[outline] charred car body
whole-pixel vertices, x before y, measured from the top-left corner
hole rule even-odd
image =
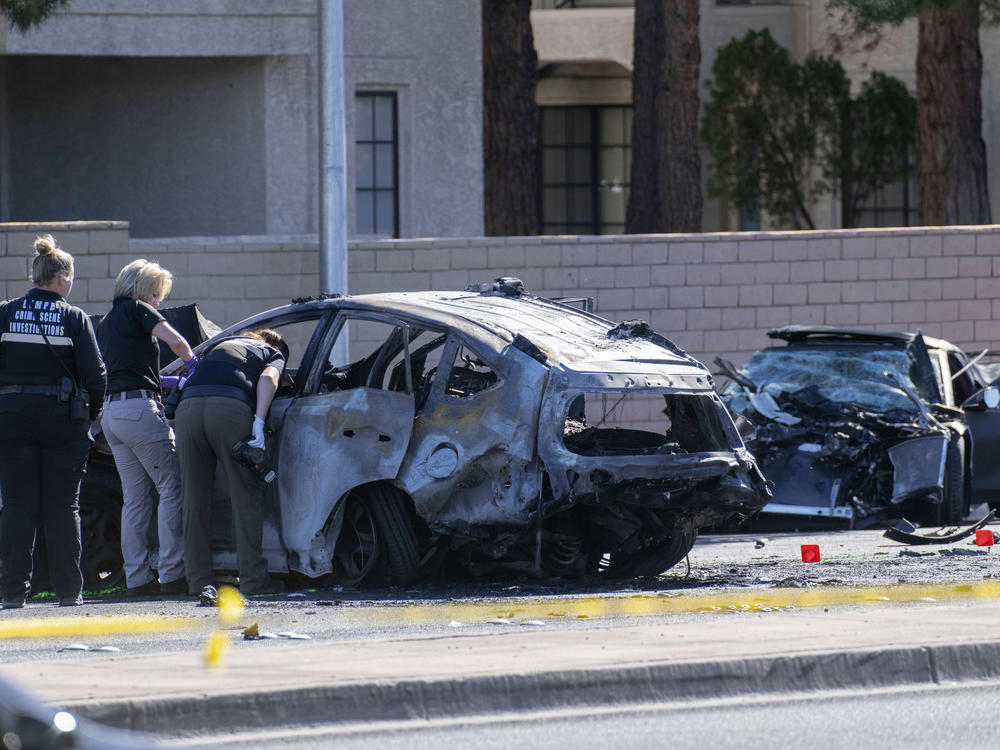
[[[504,279],[458,292],[400,293],[305,299],[249,318],[195,349],[202,352],[219,338],[264,326],[281,332],[293,350],[269,415],[268,462],[277,477],[266,486],[271,513],[265,524],[264,549],[272,573],[294,572],[313,579],[329,575],[341,583],[397,584],[440,573],[480,575],[506,570],[561,575],[603,574],[625,576],[660,573],[686,556],[700,527],[757,511],[767,500],[766,484],[716,392],[709,371],[640,322],[619,325],[561,303],[525,294],[517,280]],[[213,548],[217,570],[236,570],[227,488],[219,484],[213,506]],[[630,422],[634,427],[613,427],[615,420]]]
[[[753,353],[739,371],[723,360],[716,360],[730,380],[721,391],[728,408],[756,424],[756,437],[748,443],[766,477],[774,483],[774,500],[763,509],[765,513],[837,517],[859,527],[904,515],[924,523],[956,523],[966,516],[971,503],[993,501],[1000,483],[987,452],[996,450],[1000,415],[992,402],[996,393],[975,361],[951,343],[913,333],[887,333],[850,329],[793,326],[769,331],[767,336],[785,343]]]

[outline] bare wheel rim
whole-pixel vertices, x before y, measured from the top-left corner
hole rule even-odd
[[[343,522],[334,552],[333,559],[336,577],[346,584],[353,585],[360,584],[376,565],[380,551],[379,535],[367,501],[356,493],[347,498]]]

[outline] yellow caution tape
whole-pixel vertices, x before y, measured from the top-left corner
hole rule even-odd
[[[204,656],[207,668],[218,668],[222,666],[222,660],[229,647],[229,639],[225,632],[217,629],[212,632],[206,640],[204,652]]]
[[[202,622],[180,617],[155,616],[118,616],[98,617],[72,616],[68,617],[11,619],[0,621],[0,639],[78,636],[99,636],[126,633],[141,633],[174,632],[204,627]]]
[[[472,624],[499,617],[515,622],[519,619],[633,617],[679,614],[753,612],[773,612],[801,608],[853,605],[931,603],[970,599],[1000,600],[1000,582],[983,581],[970,583],[926,584],[898,584],[881,586],[847,587],[777,588],[745,590],[724,593],[688,591],[620,596],[584,597],[541,597],[533,599],[509,599],[467,604],[443,603],[439,605],[416,605],[377,607],[353,612],[360,615],[375,611],[379,618],[394,614],[403,620],[414,623],[443,619]]]
[[[381,605],[370,602],[361,602],[338,609],[341,619],[370,619],[384,622],[388,616],[411,624],[443,621],[456,627],[492,621],[500,625],[559,618],[597,619],[612,617],[641,617],[657,615],[767,613],[814,607],[935,603],[972,599],[1000,601],[1000,580],[967,583],[925,584],[899,584],[879,586],[746,589],[726,592],[689,590],[627,595],[513,597],[462,604],[448,601],[439,604]],[[125,633],[177,632],[205,628],[204,619],[163,616],[119,616],[91,617],[73,616],[0,620],[0,639],[78,636],[100,636]],[[237,622],[244,613],[243,599],[237,591],[224,589],[220,591],[219,624],[225,626]],[[214,631],[206,644],[206,662],[215,665],[221,660],[225,646],[220,644],[221,631]]]

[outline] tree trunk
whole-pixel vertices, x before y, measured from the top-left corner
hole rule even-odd
[[[626,226],[627,233],[682,232],[700,232],[702,218],[701,165],[698,144],[700,49],[699,35],[699,0],[635,0],[635,15],[633,86],[633,152]]]
[[[920,14],[917,62],[917,159],[920,224],[927,225],[989,224],[990,216],[985,145],[982,136],[982,103],[981,99],[982,57],[979,41],[979,0],[967,0],[950,9],[935,8]]]
[[[539,228],[537,192],[538,188],[538,108],[534,99],[537,76],[537,54],[534,48],[530,16],[531,0],[482,0],[483,60],[483,93],[484,209],[485,233],[491,236],[538,234]]]

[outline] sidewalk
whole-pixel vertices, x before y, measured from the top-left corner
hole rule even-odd
[[[765,613],[720,613],[674,623],[667,618],[635,625],[562,629],[511,625],[494,635],[460,635],[376,641],[306,643],[235,642],[221,668],[207,669],[199,652],[129,657],[98,655],[0,666],[0,673],[43,700],[71,708],[78,714],[110,725],[161,733],[244,730],[288,724],[397,719],[550,708],[572,705],[602,705],[822,689],[866,688],[1000,678],[1000,601],[972,601],[926,604],[817,608]]]

